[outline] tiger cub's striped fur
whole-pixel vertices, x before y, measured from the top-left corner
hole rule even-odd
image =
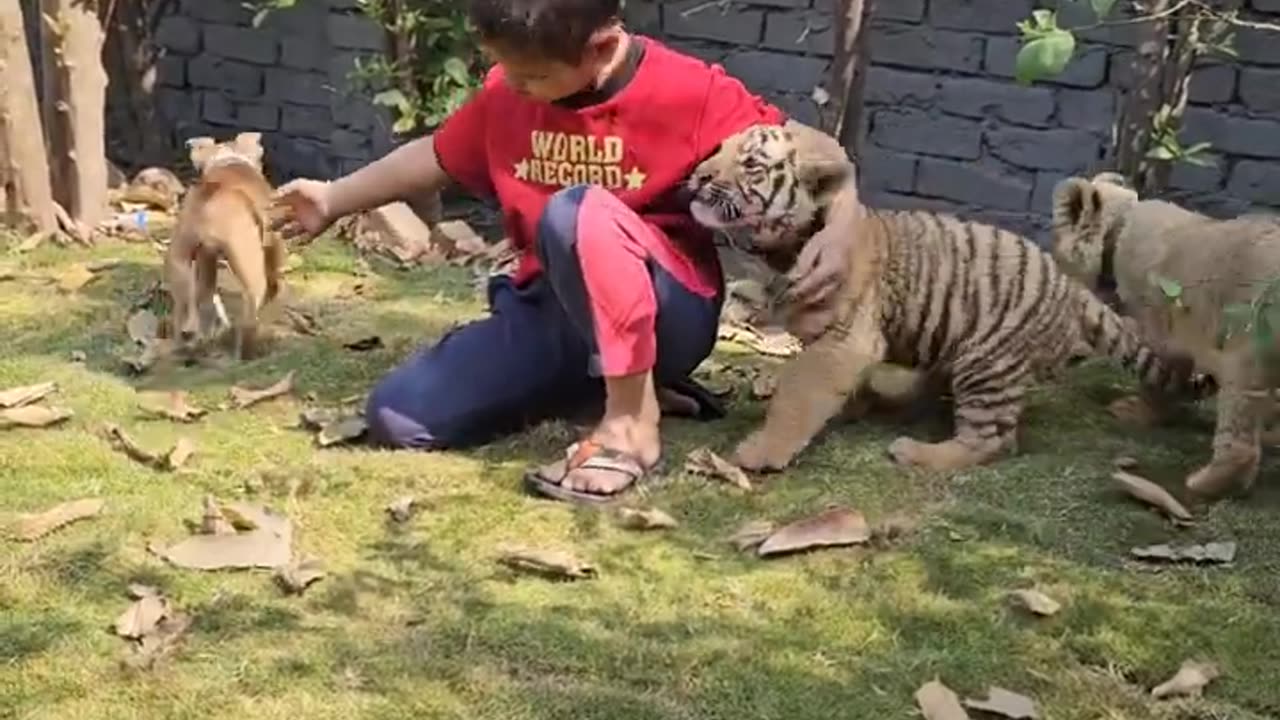
[[[948,380],[954,395],[955,433],[951,439],[936,444],[900,437],[889,448],[896,462],[941,470],[953,470],[985,462],[1016,446],[1016,430],[1027,392],[1034,379],[1057,371],[1076,355],[1101,353],[1136,371],[1144,383],[1173,387],[1192,384],[1189,367],[1171,368],[1140,341],[1133,328],[1083,286],[1059,270],[1049,255],[1024,238],[988,225],[966,222],[947,214],[919,211],[882,212],[862,207],[858,223],[847,230],[856,236],[849,274],[837,302],[834,322],[784,366],[764,424],[737,447],[735,461],[750,469],[782,469],[855,396],[872,366],[886,362],[909,366]],[[776,270],[784,270],[823,220],[824,209],[838,186],[852,187],[857,172],[837,143],[827,136],[795,122],[784,126],[755,126],[724,143],[717,153],[697,167],[691,179],[694,217],[707,226],[746,229],[756,250],[770,259]]]

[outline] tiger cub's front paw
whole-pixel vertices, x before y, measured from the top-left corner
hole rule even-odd
[[[786,467],[792,458],[792,454],[779,452],[777,448],[770,443],[767,435],[762,431],[755,431],[739,444],[734,452],[733,459],[734,463],[745,470],[758,472],[779,471]]]

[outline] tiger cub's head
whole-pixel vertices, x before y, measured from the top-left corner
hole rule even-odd
[[[1108,300],[1114,300],[1115,280],[1112,262],[1116,242],[1124,226],[1127,211],[1138,201],[1138,196],[1121,175],[1105,171],[1091,178],[1073,177],[1061,181],[1054,189],[1052,219],[1052,255],[1062,270]]]
[[[744,231],[753,251],[768,254],[791,254],[798,250],[817,227],[832,196],[846,181],[855,178],[855,169],[842,146],[831,136],[798,123],[791,122],[786,125],[755,125],[725,140],[714,154],[699,164],[689,178],[687,188],[691,194],[691,214],[698,223],[713,229]]]

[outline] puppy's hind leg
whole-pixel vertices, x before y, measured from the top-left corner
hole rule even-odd
[[[267,290],[264,250],[259,243],[249,244],[228,244],[226,253],[228,262],[233,272],[239,280],[242,288],[242,297],[237,329],[237,355],[242,360],[250,360],[257,355],[258,327],[259,312],[266,298]]]
[[[202,252],[197,255],[195,263],[195,291],[196,303],[199,313],[201,335],[206,338],[211,337],[221,328],[222,318],[217,305],[217,277],[219,256],[212,252]]]

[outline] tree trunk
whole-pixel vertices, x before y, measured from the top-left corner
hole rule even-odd
[[[107,79],[102,60],[103,34],[95,3],[85,0],[42,0],[45,39],[43,43],[45,80],[44,113],[46,126],[49,130],[49,151],[56,198],[76,221],[91,228],[99,223],[106,214],[108,179],[105,139],[105,115]]]
[[[866,52],[867,20],[870,16],[874,0],[840,0],[834,13],[835,31],[835,53],[827,81],[829,100],[820,113],[820,128],[837,139],[847,148],[856,145],[862,105],[861,98],[867,61]]]
[[[43,132],[20,0],[0,0],[0,87],[0,197],[3,201],[0,211],[6,216],[16,216],[39,231],[53,231],[57,229],[50,176],[43,139]]]
[[[116,4],[114,14],[105,19],[106,34],[103,61],[113,82],[109,84],[106,111],[107,136],[110,140],[107,156],[130,176],[146,166],[169,166],[176,157],[171,146],[172,128],[156,107],[154,94],[156,90],[159,53],[154,40],[160,19],[174,0],[133,0]]]
[[[1163,71],[1169,53],[1169,19],[1163,17],[1140,25],[1139,40],[1131,68],[1131,83],[1122,106],[1117,129],[1114,158],[1116,170],[1125,176],[1141,194],[1147,191],[1149,160],[1145,157],[1150,145],[1153,118],[1164,102],[1165,77]],[[1154,0],[1148,10],[1149,15],[1167,12],[1171,0]]]

